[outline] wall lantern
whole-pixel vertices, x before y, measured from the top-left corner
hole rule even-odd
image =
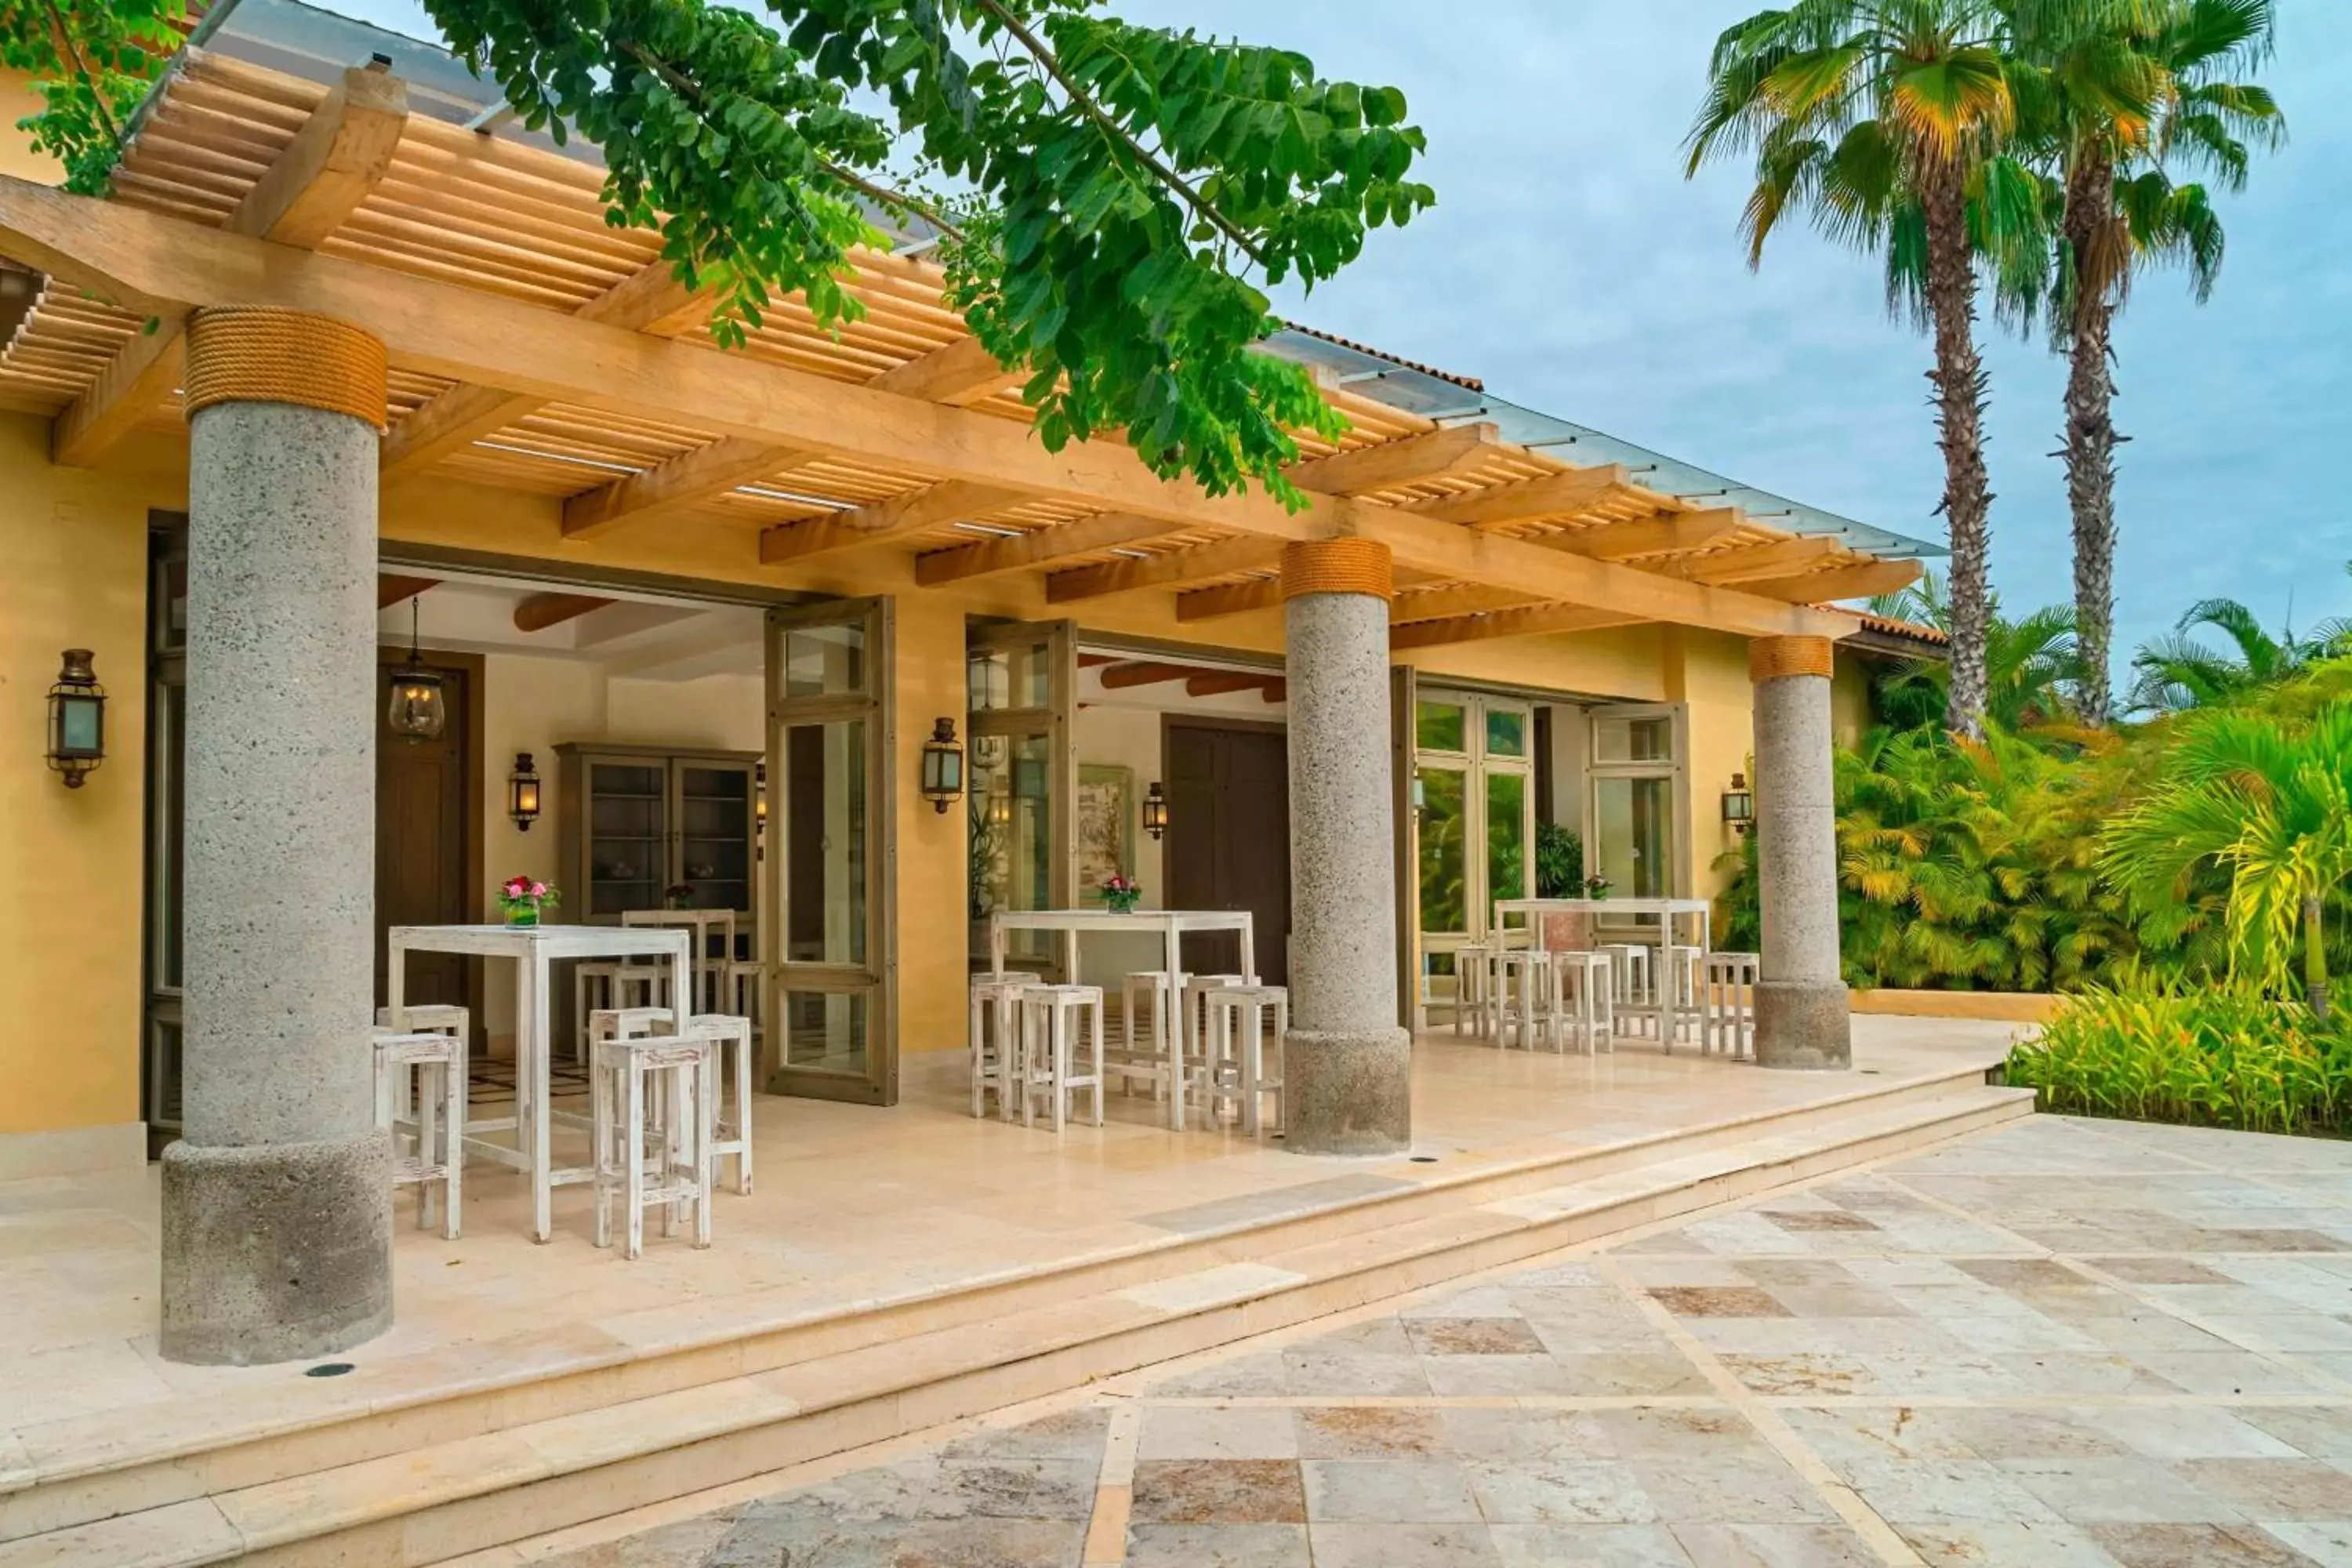
[[[937,813],[943,815],[962,795],[964,782],[964,754],[951,718],[942,717],[936,720],[934,731],[922,746],[921,796],[933,804]]]
[[[442,675],[423,664],[418,643],[416,599],[412,598],[412,647],[407,660],[394,669],[391,678],[386,722],[393,731],[415,742],[436,738],[442,733],[446,721]]]
[[[1161,839],[1168,826],[1168,803],[1161,782],[1154,781],[1150,784],[1141,806],[1142,825],[1154,842]]]
[[[541,812],[541,781],[535,769],[531,753],[524,752],[517,753],[514,771],[509,780],[509,815],[519,830],[527,832]]]
[[[987,795],[986,820],[990,826],[998,828],[1009,826],[1013,819],[1011,793],[1003,789],[994,789]]]
[[[1721,795],[1721,819],[1737,833],[1745,834],[1752,830],[1754,820],[1754,800],[1743,773],[1734,773],[1729,789]]]
[[[106,693],[92,671],[93,651],[87,649],[64,649],[59,676],[48,691],[48,766],[61,773],[68,788],[79,788],[85,776],[100,765],[104,756],[104,715]]]

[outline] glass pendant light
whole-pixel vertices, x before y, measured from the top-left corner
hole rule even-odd
[[[417,602],[412,597],[412,647],[408,658],[392,672],[386,721],[393,731],[415,742],[435,739],[442,733],[446,721],[442,675],[423,664],[419,644]]]

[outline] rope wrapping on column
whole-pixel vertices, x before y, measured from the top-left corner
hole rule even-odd
[[[1832,678],[1834,667],[1833,642],[1825,637],[1787,636],[1753,638],[1748,646],[1751,683],[1789,677],[1802,676]]]
[[[1286,545],[1281,557],[1280,593],[1285,601],[1306,595],[1336,594],[1370,595],[1386,601],[1393,598],[1392,556],[1388,545],[1352,537],[1295,542]]]
[[[271,402],[318,408],[355,417],[381,433],[386,424],[387,356],[383,342],[362,330],[334,319],[275,307],[209,307],[192,313],[188,327],[184,395],[186,415],[191,418],[203,408],[224,402]]]

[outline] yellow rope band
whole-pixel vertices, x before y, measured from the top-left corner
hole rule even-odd
[[[1281,597],[1286,600],[1307,595],[1337,594],[1370,595],[1385,600],[1393,598],[1391,551],[1384,544],[1355,537],[1293,542],[1286,546],[1281,556]]]
[[[209,307],[194,312],[189,321],[184,381],[185,410],[190,418],[203,408],[223,402],[270,402],[313,407],[351,416],[381,431],[386,422],[387,358],[383,343],[361,329],[331,318],[273,307]]]
[[[1833,643],[1826,637],[1786,636],[1754,638],[1748,644],[1750,678],[1752,682],[1795,676],[1832,677],[1833,670]]]

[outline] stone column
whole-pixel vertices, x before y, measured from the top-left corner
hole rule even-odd
[[[1756,1058],[1763,1068],[1839,1070],[1852,1066],[1848,999],[1841,971],[1831,705],[1832,642],[1821,637],[1758,638],[1749,644],[1754,699],[1755,784],[1762,933],[1760,978],[1756,1003]]]
[[[1287,656],[1290,847],[1294,924],[1290,951],[1292,1023],[1285,1058],[1286,1145],[1292,1152],[1335,1155],[1390,1155],[1409,1148],[1411,1138],[1411,1035],[1396,1025],[1394,819],[1389,731],[1389,602],[1392,593],[1390,552],[1376,542],[1346,539],[1291,544],[1282,558]]]
[[[373,337],[339,321],[271,309],[201,310],[190,323],[185,388],[191,431],[185,812],[184,1138],[163,1157],[162,1350],[173,1361],[247,1365],[311,1357],[364,1342],[393,1321],[388,1141],[373,1126],[371,1047],[375,737],[381,692],[375,638],[379,437],[385,408],[385,352]]]

